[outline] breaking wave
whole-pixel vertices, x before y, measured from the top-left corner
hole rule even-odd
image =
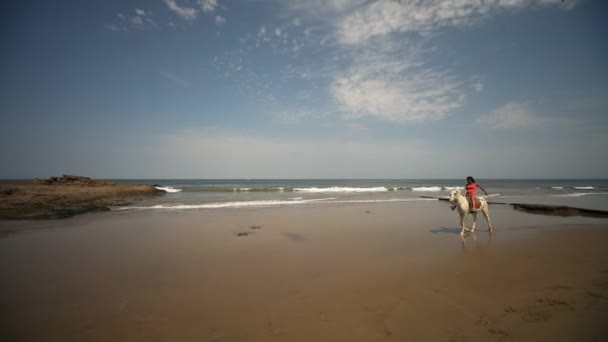
[[[441,191],[444,189],[441,187],[437,186],[434,186],[430,187],[414,187],[413,186],[412,191],[427,192],[436,192]]]
[[[385,192],[390,190],[385,187],[369,187],[365,188],[347,187],[331,187],[321,188],[313,187],[311,188],[294,188],[295,193],[296,192],[319,193],[351,193],[356,192],[354,193],[368,192],[366,193],[373,192]]]
[[[330,203],[334,204],[345,203],[372,203],[395,202],[409,202],[434,201],[437,199],[421,198],[382,199],[356,200],[338,200],[334,197],[328,198],[312,199],[304,200],[300,199],[286,200],[272,200],[250,201],[227,202],[198,204],[161,204],[150,206],[143,206],[121,207],[112,208],[113,211],[132,210],[176,210],[199,209],[211,209],[234,208],[268,207],[285,206],[319,203]]]
[[[154,187],[159,190],[162,190],[168,193],[175,193],[180,192],[183,190],[181,189],[175,188],[168,186],[163,187],[159,186]]]

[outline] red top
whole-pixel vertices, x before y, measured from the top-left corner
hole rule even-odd
[[[467,194],[471,195],[472,196],[476,196],[476,190],[477,186],[476,183],[471,183],[466,185],[466,190]]]

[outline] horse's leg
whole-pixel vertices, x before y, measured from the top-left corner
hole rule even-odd
[[[471,228],[471,232],[474,232],[476,227],[477,216],[477,212],[476,211],[472,213],[473,219],[472,227]]]
[[[493,229],[490,218],[489,213],[489,207],[487,204],[482,208],[482,212],[488,224],[488,231],[490,231],[490,233]]]
[[[465,220],[467,215],[466,211],[460,213],[461,229],[461,235],[465,233],[465,231],[469,231],[470,230],[465,227]]]

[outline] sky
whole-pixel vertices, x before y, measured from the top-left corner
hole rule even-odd
[[[608,27],[605,23],[608,4],[599,0],[151,0],[23,1],[0,4],[0,129],[0,179],[28,178],[72,174],[111,179],[176,178],[463,178],[470,175],[480,178],[607,178],[608,172]]]

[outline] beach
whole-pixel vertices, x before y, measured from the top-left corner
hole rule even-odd
[[[486,341],[548,341],[603,340],[608,336],[608,328],[602,323],[608,312],[608,222],[601,218],[531,215],[504,205],[491,206],[494,234],[487,233],[485,220],[480,216],[475,234],[459,237],[458,216],[443,200],[405,202],[312,204],[301,206],[200,210],[128,210],[86,214],[62,220],[0,221],[1,320],[0,339],[7,341],[108,341]]]

